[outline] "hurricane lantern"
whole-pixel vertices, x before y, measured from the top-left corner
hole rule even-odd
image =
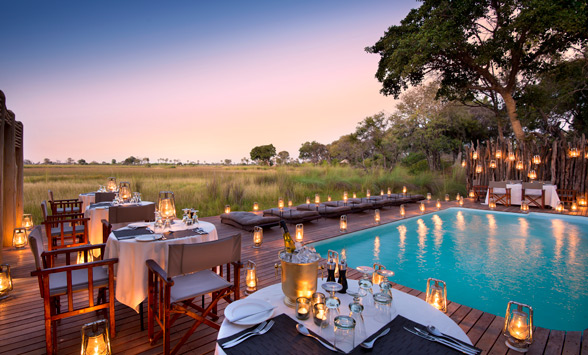
[[[303,240],[304,235],[303,224],[298,224],[296,225],[295,240],[297,242],[302,242]]]
[[[11,274],[10,270],[10,266],[7,264],[1,264],[0,267],[0,299],[7,297],[9,292],[13,290],[13,286]]]
[[[278,208],[281,210],[279,211],[283,210],[284,206],[284,202],[283,198],[280,197],[278,201]]]
[[[308,197],[306,197],[306,204],[309,205],[310,203],[310,198]]]
[[[432,197],[432,195],[429,191],[429,193],[427,193],[426,197],[427,201],[431,201]]]
[[[111,355],[111,348],[109,332],[109,325],[107,319],[102,319],[98,321],[86,324],[82,328],[81,332],[82,336],[82,340],[81,355]]]
[[[320,196],[319,194],[315,194],[314,203],[318,205],[319,203],[320,205]]]
[[[391,197],[391,192],[392,194],[391,189],[389,186],[387,189],[387,193],[388,197]]]
[[[357,198],[357,195],[354,191],[353,196],[354,199]]]
[[[575,147],[570,149],[569,154],[570,158],[578,158],[580,156],[580,152],[578,148]]]
[[[343,200],[345,204],[347,203],[348,199],[348,195],[347,191],[344,191],[343,196]]]
[[[496,202],[492,199],[491,199],[488,204],[490,210],[494,210],[496,207]]]
[[[403,186],[402,192],[405,196],[407,192],[407,190],[406,186]]]
[[[518,170],[522,170],[524,169],[524,165],[522,161],[521,162],[520,160],[516,162],[516,164],[515,168]]]
[[[478,158],[478,154],[477,151],[474,150],[472,153],[472,159],[475,160]]]
[[[405,218],[406,213],[405,210],[405,205],[400,205],[399,210],[401,218]]]
[[[564,207],[563,203],[559,202],[556,208],[556,212],[561,214],[562,213],[564,212]]]
[[[288,202],[288,207],[292,207],[293,205],[293,203],[291,199],[289,199]]]
[[[447,310],[447,290],[446,285],[444,281],[432,278],[427,279],[426,292],[426,302],[441,311],[445,313]]]
[[[256,265],[253,261],[249,260],[246,265],[245,270],[246,268],[246,288],[245,293],[249,295],[250,294],[254,293],[257,289],[258,279],[256,273]]]
[[[341,215],[340,220],[340,232],[344,233],[347,232],[347,215]]]
[[[366,191],[366,197],[369,198],[371,197],[371,192],[368,188]]]
[[[577,204],[575,201],[571,203],[570,210],[573,212],[577,212],[578,208]]]
[[[534,155],[532,159],[532,163],[536,165],[540,164],[541,162],[541,157],[538,155]]]
[[[462,198],[461,197],[460,193],[457,193],[456,198],[456,202],[460,202],[458,201]]]
[[[424,203],[422,202],[421,201],[419,208],[421,216],[424,212],[425,212],[426,208]]]
[[[474,190],[470,190],[469,193],[469,198],[475,198],[475,194]]]
[[[259,206],[258,202],[254,202],[253,205],[253,210],[254,212],[258,212],[259,210]]]
[[[160,191],[159,193],[158,206],[158,210],[162,218],[165,219],[173,220],[176,216],[175,200],[174,193],[170,191]]]
[[[475,171],[478,175],[479,174],[483,172],[483,169],[481,165],[476,165]]]
[[[497,165],[496,160],[490,160],[489,164],[489,168],[494,169],[498,166]]]
[[[530,306],[512,301],[510,301],[507,307],[504,326],[503,330],[503,334],[506,338],[505,344],[512,349],[519,352],[527,352],[530,344],[533,342],[533,310]]]
[[[130,182],[121,182],[119,186],[119,197],[122,201],[127,202],[131,199],[132,195],[132,192],[130,186]]]
[[[21,249],[25,248],[28,244],[28,232],[26,228],[22,227],[18,228],[14,228],[13,235],[12,246],[17,249]]]
[[[495,153],[496,160],[497,159],[501,159],[502,157],[502,151],[499,149],[497,149]]]
[[[27,228],[25,229],[31,230],[34,226],[34,224],[33,219],[31,214],[23,214],[22,219],[22,227]]]
[[[531,180],[533,180],[537,179],[537,174],[535,170],[530,170],[528,174],[528,178]]]
[[[263,242],[263,228],[259,226],[255,226],[253,232],[253,248],[260,248]]]
[[[520,206],[521,212],[526,213],[530,212],[529,211],[529,206],[527,202],[523,201],[521,203],[521,208]]]
[[[377,225],[381,224],[380,223],[381,218],[380,214],[380,210],[379,209],[375,209],[374,212],[374,223]]]
[[[380,192],[380,196],[384,196],[384,192],[382,189]]]
[[[107,183],[106,187],[109,192],[114,192],[117,190],[117,186],[116,179],[115,177],[109,177],[107,181]]]
[[[461,197],[458,203],[460,205],[458,206],[463,206],[464,205],[464,201],[463,197]]]
[[[587,200],[585,197],[582,197],[578,198],[578,205],[581,207],[586,207],[588,205]]]
[[[437,199],[436,206],[437,210],[440,210],[441,208],[441,203],[439,199]]]
[[[332,201],[331,195],[328,195],[327,197],[327,201],[330,202]]]
[[[516,157],[514,153],[513,152],[509,152],[508,155],[508,160],[512,162],[515,161]]]
[[[446,194],[445,197],[445,202],[449,202],[450,201],[450,197],[449,194]]]
[[[230,205],[225,205],[224,209],[224,213],[228,213],[227,214],[231,212],[231,208]]]

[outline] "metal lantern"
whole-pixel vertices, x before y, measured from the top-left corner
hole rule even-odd
[[[564,211],[564,207],[563,203],[559,202],[556,208],[556,212],[559,213],[563,213]]]
[[[297,224],[296,226],[295,237],[295,241],[298,242],[302,242],[303,240],[304,235],[303,224]]]
[[[389,186],[387,189],[387,193],[388,197],[391,197],[391,192],[392,194],[391,189]]]
[[[327,201],[330,202],[332,201],[331,195],[328,195],[327,197]]]
[[[258,202],[254,202],[253,205],[253,210],[254,212],[258,212],[259,210],[259,206]]]
[[[465,160],[462,160],[461,165],[462,167],[466,167],[466,165],[467,165]]]
[[[575,148],[571,148],[569,152],[569,156],[572,158],[578,158],[580,156],[580,152],[578,148],[574,147]]]
[[[522,170],[524,169],[524,165],[522,161],[517,161],[516,166],[515,166],[517,170]]]
[[[540,164],[541,162],[541,157],[538,155],[534,155],[532,159],[532,163],[536,165]]]
[[[437,199],[436,206],[437,210],[440,210],[441,208],[441,203],[439,199]]]
[[[535,170],[530,170],[529,174],[528,175],[529,179],[533,180],[537,179],[537,174]]]
[[[407,192],[407,190],[406,186],[403,186],[403,188],[402,192],[405,196]]]
[[[573,212],[577,212],[578,208],[577,204],[576,202],[572,202],[570,208],[571,211]]]
[[[506,338],[505,344],[512,349],[519,352],[527,352],[530,344],[533,342],[533,308],[527,305],[512,301],[510,301],[507,307],[504,326],[503,330],[503,334]]]
[[[372,284],[375,285],[380,285],[380,283],[384,281],[385,277],[377,273],[376,271],[381,270],[386,270],[386,267],[383,265],[379,263],[374,263],[373,265],[374,271],[372,275]]]
[[[278,208],[281,210],[283,210],[284,206],[284,202],[283,198],[280,197],[278,200]]]
[[[588,205],[587,200],[585,197],[579,197],[578,200],[578,205],[581,207],[586,207]]]
[[[400,205],[399,211],[400,211],[401,218],[405,218],[405,207],[404,205]]]
[[[258,279],[256,273],[256,265],[253,261],[249,260],[246,265],[246,288],[245,293],[249,295],[250,294],[254,293],[257,289]]]
[[[469,193],[469,198],[475,198],[475,194],[474,190],[470,190]]]
[[[475,171],[478,175],[479,174],[483,172],[483,169],[481,165],[476,165]]]
[[[23,214],[22,219],[22,227],[27,228],[25,229],[31,230],[34,226],[34,224],[33,219],[31,214]]]
[[[347,215],[341,215],[340,220],[340,232],[344,232],[343,233],[347,232]]]
[[[450,197],[449,194],[446,194],[445,197],[445,202],[449,202],[450,201]]]
[[[354,199],[357,198],[357,195],[354,191],[353,196]]]
[[[427,201],[430,201],[432,199],[432,195],[429,191],[429,193],[427,193],[426,197]]]
[[[231,212],[231,210],[230,205],[225,205],[224,209],[224,213],[228,213],[227,214]]]
[[[377,225],[381,224],[380,223],[381,218],[380,214],[380,210],[379,209],[375,209],[374,212],[374,223]]]
[[[475,160],[478,158],[478,154],[477,151],[473,151],[472,155],[472,159]]]
[[[130,201],[130,200],[132,196],[132,192],[130,186],[130,182],[121,182],[119,186],[119,196],[122,201],[126,202]]]
[[[424,203],[422,202],[421,201],[419,208],[421,216],[424,212],[425,212],[426,208]]]
[[[371,193],[369,189],[367,189],[366,192],[366,196],[367,198],[371,197]]]
[[[306,197],[306,204],[309,205],[310,203],[310,198],[308,197]]]
[[[458,203],[460,205],[458,206],[463,206],[464,205],[464,201],[463,197],[461,197]]]
[[[491,199],[488,204],[490,210],[494,210],[496,207],[496,202],[492,199]]]
[[[107,181],[107,183],[106,187],[108,191],[113,192],[117,191],[118,185],[117,187],[116,178],[114,177],[109,177]]]
[[[347,203],[348,199],[348,195],[347,191],[344,191],[343,196],[343,200],[345,204]]]
[[[314,203],[316,204],[320,204],[320,196],[319,194],[315,194],[315,196]]]
[[[288,202],[288,207],[292,207],[293,205],[293,203],[291,199],[289,199]]]
[[[77,256],[76,264],[83,264],[88,262],[92,262],[94,261],[94,257],[91,251],[78,251]]]
[[[460,202],[458,201],[462,198],[461,197],[460,193],[457,193],[456,198],[456,202]]]
[[[380,192],[380,196],[384,196],[384,192],[382,189]]]
[[[263,242],[263,228],[259,226],[255,226],[253,232],[253,247],[256,248],[260,248]]]
[[[426,302],[441,311],[445,313],[447,310],[447,290],[446,285],[444,281],[432,278],[427,279],[426,292]]]
[[[529,206],[527,202],[523,201],[521,203],[521,208],[520,206],[521,212],[526,213],[530,212],[529,211]]]
[[[7,264],[1,264],[0,267],[0,299],[7,297],[9,292],[13,290],[13,286],[11,274],[10,270],[10,266]]]
[[[497,164],[495,160],[491,160],[489,163],[489,168],[494,169],[497,167]]]
[[[102,355],[111,355],[111,349],[108,320],[104,319],[98,321],[86,324],[82,328],[81,332],[82,336],[82,340],[81,355],[93,355],[97,354]]]
[[[174,193],[170,191],[160,191],[159,194],[158,205],[158,209],[160,216],[164,219],[173,220],[176,216],[175,200]]]
[[[502,151],[499,149],[497,149],[495,153],[496,160],[497,159],[501,159],[502,157]]]
[[[509,152],[508,156],[508,160],[512,162],[513,161],[515,161],[516,157],[514,153],[513,152]]]
[[[12,246],[17,249],[21,249],[26,247],[28,244],[28,232],[26,228],[22,227],[18,228],[14,228],[13,235]]]

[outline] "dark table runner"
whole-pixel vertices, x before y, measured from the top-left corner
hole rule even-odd
[[[265,354],[288,355],[315,354],[337,354],[327,349],[314,339],[299,334],[296,329],[297,322],[284,313],[272,319],[276,322],[269,332],[260,336],[254,336],[234,347],[223,350],[229,355],[236,354]],[[349,353],[354,355],[361,354],[440,354],[462,354],[441,344],[429,341],[406,331],[403,327],[411,329],[416,326],[422,329],[426,327],[398,315],[395,319],[370,336],[367,340],[371,340],[386,328],[390,328],[390,333],[376,341],[373,349],[369,350],[358,346]],[[254,326],[231,336],[218,340],[219,346],[257,327]],[[313,335],[318,335],[311,331]]]
[[[142,228],[130,229],[124,229],[113,231],[115,237],[119,240],[133,239],[139,235],[146,235],[154,233],[146,228],[140,227]],[[199,233],[194,230],[186,230],[176,231],[165,234],[166,239],[173,239],[186,237],[198,235],[207,233]]]

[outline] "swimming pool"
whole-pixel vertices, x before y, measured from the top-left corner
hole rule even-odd
[[[534,309],[534,324],[546,328],[570,331],[580,331],[588,328],[588,218],[532,213],[527,215],[456,208],[452,208],[439,212],[411,218],[330,239],[312,244],[323,258],[329,249],[344,254],[350,267],[365,265],[372,266],[374,262],[379,262],[397,273],[390,280],[424,292],[427,278],[431,277],[443,280],[447,283],[449,300],[503,317],[509,300],[531,305]]]

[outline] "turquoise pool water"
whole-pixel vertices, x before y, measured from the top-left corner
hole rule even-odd
[[[534,324],[546,328],[570,331],[579,331],[588,328],[588,218],[533,213],[526,215],[455,208],[412,218],[341,236],[312,244],[323,258],[329,249],[345,255],[351,268],[363,265],[372,266],[374,262],[379,262],[397,274],[390,280],[425,292],[427,278],[431,277],[443,280],[447,283],[449,300],[504,317],[507,303],[511,300],[530,305],[534,308]]]

